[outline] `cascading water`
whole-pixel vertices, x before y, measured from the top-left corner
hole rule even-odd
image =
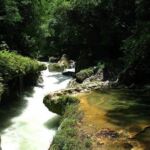
[[[6,124],[6,129],[5,127],[3,131],[2,129],[1,138],[1,144],[2,150],[48,150],[49,147],[51,143],[56,132],[56,129],[52,129],[49,127],[45,125],[52,121],[51,120],[57,116],[57,115],[51,112],[44,106],[43,101],[44,96],[50,92],[66,88],[67,85],[71,79],[70,77],[66,77],[64,76],[60,73],[53,73],[48,71],[48,69],[46,70],[41,72],[41,74],[43,81],[33,88],[33,93],[28,93],[23,96],[23,101],[26,101],[27,104],[25,108],[21,108],[22,113],[21,113],[16,117],[11,118],[11,125],[7,126],[7,121]],[[15,112],[15,108],[12,109],[14,109]],[[6,112],[8,111],[7,109]]]

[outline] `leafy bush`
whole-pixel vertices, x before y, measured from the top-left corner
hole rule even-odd
[[[44,67],[44,66],[40,64],[35,60],[33,60],[27,57],[24,57],[20,55],[15,52],[11,52],[4,50],[2,51],[0,51],[0,69],[1,75],[4,79],[4,81],[7,81],[12,79],[18,76],[22,76],[26,74],[31,73],[37,72],[45,68]]]

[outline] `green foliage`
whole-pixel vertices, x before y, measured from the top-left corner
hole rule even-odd
[[[95,66],[99,69],[104,69],[105,68],[105,64],[101,62],[98,62],[97,66]]]
[[[49,95],[47,95],[47,97],[46,95],[44,99],[44,103],[49,109],[49,110],[60,115],[64,115],[64,113],[67,107],[68,106],[72,104],[74,104],[78,103],[78,100],[74,97],[66,95],[65,95],[58,97],[49,97]]]
[[[57,132],[56,136],[55,136],[52,144],[50,148],[50,150],[71,150],[69,149],[84,150],[90,148],[90,139],[86,138],[81,140],[78,135],[78,132],[76,127],[77,121],[78,123],[81,118],[81,112],[77,111],[78,109],[78,102],[77,98],[70,96],[64,96],[66,95],[59,97],[57,100],[53,100],[48,98],[50,97],[48,96],[44,98],[49,100],[47,106],[50,110],[52,109],[54,103],[57,104],[59,104],[54,108],[60,110],[61,108],[62,118],[60,128]],[[44,100],[44,101],[45,102],[47,100]],[[63,114],[62,112],[63,110]]]
[[[30,58],[21,56],[22,55],[19,55],[15,52],[11,52],[3,50],[4,51],[0,51],[0,69],[1,75],[4,79],[6,83],[7,81],[12,79],[18,76],[22,76],[26,74],[37,72],[43,69],[43,66],[39,64],[36,60],[31,60]]]
[[[124,67],[138,61],[136,60],[147,62],[149,53],[147,49],[149,49],[149,30],[150,12],[149,14],[150,2],[147,0],[87,0],[39,0],[0,0],[0,41],[5,41],[11,49],[15,49],[20,53],[24,55],[28,55],[34,58],[39,58],[46,57],[49,55],[54,55],[58,56],[64,53],[68,54],[72,58],[77,60],[76,70],[79,71],[82,69],[95,65],[100,61],[107,65],[108,61],[112,64],[117,61],[120,63],[120,59],[124,61]]]
[[[122,52],[120,50],[121,41],[127,37],[130,32],[129,24],[131,28],[134,23],[130,23],[132,17],[134,19],[134,1],[129,1],[125,2],[121,0],[118,1],[120,2],[107,0],[108,1],[100,0],[89,0],[85,1],[77,0],[70,1],[65,0],[61,1],[51,1],[52,6],[51,6],[49,27],[51,34],[51,38],[49,38],[51,45],[51,49],[52,49],[60,53],[67,53],[72,57],[77,59],[81,62],[77,67],[81,69],[86,68],[88,64],[95,65],[95,62],[100,59],[104,61],[104,63],[106,59],[118,59]],[[86,59],[87,58],[88,63],[87,63],[81,67],[83,63],[80,60]],[[94,59],[96,61],[91,61]]]
[[[71,150],[69,149],[83,150],[87,149],[88,150],[91,146],[91,142],[89,138],[84,138],[81,140],[78,135],[78,131],[77,130],[76,125],[79,120],[80,112],[78,111],[77,113],[78,105],[74,104],[70,104],[72,105],[68,105],[68,106],[63,117],[62,121],[61,126],[56,135],[54,138],[52,145],[50,148],[50,150]]]
[[[72,104],[73,103],[77,103],[78,101],[78,99],[72,96],[67,96],[69,95],[65,96],[65,95],[58,98],[58,102],[60,102],[62,106],[66,106]]]
[[[42,50],[44,49],[46,38],[46,33],[48,29],[48,25],[46,29],[41,26],[45,26],[45,22],[47,21],[43,20],[43,15],[46,15],[44,9],[43,11],[43,6],[40,1],[36,0],[20,0],[22,1],[14,0],[1,0],[0,3],[0,29],[1,27],[0,34],[0,42],[4,41],[9,45],[10,49],[14,49],[20,53],[24,55],[28,55],[33,57],[35,58],[39,57],[38,58],[42,57]],[[46,0],[41,0],[44,1]],[[40,56],[39,54],[40,51]]]

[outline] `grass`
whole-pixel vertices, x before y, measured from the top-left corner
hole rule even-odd
[[[82,116],[82,114],[78,109],[78,103],[68,103],[68,105],[66,105],[64,114],[63,114],[60,127],[58,130],[58,131],[49,150],[88,150],[91,146],[91,142],[90,138],[82,138],[80,137],[78,132],[79,132],[77,127],[77,123],[81,120]],[[73,101],[77,98],[72,97]],[[69,99],[66,97],[63,97],[63,101],[65,98]],[[70,101],[71,99],[71,97],[69,96]],[[68,101],[67,99],[66,101]]]

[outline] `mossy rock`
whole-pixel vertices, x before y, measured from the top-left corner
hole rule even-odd
[[[48,67],[49,71],[57,72],[61,72],[65,70],[64,69],[67,67],[65,65],[57,63],[50,63]]]
[[[80,83],[81,83],[87,78],[88,78],[94,74],[94,69],[93,68],[90,68],[82,70],[80,72],[76,73],[76,81]]]
[[[46,95],[44,99],[44,103],[48,108],[49,110],[57,114],[62,115],[63,115],[67,106],[74,103],[78,103],[79,101],[78,102],[77,98],[70,96],[65,96],[55,97],[51,97],[49,94],[47,97]]]
[[[1,50],[3,51],[0,51],[0,71],[1,75],[0,76],[3,77],[4,81],[4,83],[14,79],[18,77],[27,75],[28,74],[41,72],[39,71],[46,69],[46,66],[40,63],[36,60],[30,59],[32,58],[22,56],[14,52],[10,52],[5,50]]]
[[[59,61],[58,60],[58,64],[65,66],[65,68],[68,68],[70,63],[69,64],[69,60],[66,54],[63,54]]]

